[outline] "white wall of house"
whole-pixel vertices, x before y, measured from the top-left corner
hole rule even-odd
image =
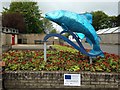
[[[18,41],[18,37],[17,39],[18,35],[15,35],[15,43],[16,45]]]
[[[72,41],[76,41],[71,34],[68,38]]]

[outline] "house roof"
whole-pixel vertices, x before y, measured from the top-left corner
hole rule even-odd
[[[105,34],[116,33],[120,33],[120,27],[115,27],[113,28],[101,29],[97,31],[97,34]]]

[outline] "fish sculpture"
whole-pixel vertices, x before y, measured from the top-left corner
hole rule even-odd
[[[104,55],[101,49],[100,48],[100,40],[101,40],[99,36],[97,34],[94,28],[91,24],[92,24],[92,15],[89,13],[80,14],[69,11],[63,10],[54,10],[56,11],[52,11],[45,14],[45,18],[46,18],[56,23],[62,27],[64,31],[70,30],[71,31],[75,33],[76,33],[77,36],[81,39],[83,39],[85,37],[87,42],[92,46],[92,50],[88,53],[91,54],[97,54],[102,53],[98,56],[104,57]]]

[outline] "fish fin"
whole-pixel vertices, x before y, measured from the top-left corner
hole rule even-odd
[[[82,40],[86,37],[85,36],[83,33],[76,33],[78,37]]]
[[[90,44],[91,47],[92,45],[92,43],[90,39],[86,37],[86,41]]]
[[[67,25],[66,27],[64,23],[63,23],[59,26],[61,26],[63,30],[67,31],[68,29]]]
[[[85,13],[81,15],[84,15],[91,25],[92,23],[92,14],[88,13]]]
[[[105,57],[103,53],[98,56]]]
[[[102,40],[100,36],[98,36],[98,41],[101,42],[101,40]]]
[[[93,55],[99,54],[99,56],[104,57],[104,55],[101,49],[100,50],[100,46],[96,44],[93,44],[93,49],[88,53],[93,54],[95,54]]]

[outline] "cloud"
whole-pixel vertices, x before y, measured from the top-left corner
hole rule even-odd
[[[68,10],[79,13],[89,12],[94,11],[99,11],[97,10],[103,11],[107,14],[112,16],[114,15],[118,16],[116,15],[120,14],[120,9],[118,10],[118,6],[119,8],[120,8],[120,4],[119,0],[32,0],[38,2],[39,7],[40,9],[43,13],[43,14],[49,11],[61,9]],[[12,0],[2,0],[1,3],[2,1],[2,5],[0,5],[0,13],[2,11],[2,7],[1,6],[3,6],[8,7],[10,2],[10,1],[14,1]],[[118,1],[119,3],[119,7],[118,5]]]
[[[79,13],[89,12],[94,11],[99,11],[97,10],[102,11],[104,11],[106,14],[111,15],[118,15],[118,2],[59,2],[55,1],[57,2],[38,2],[38,4],[43,13],[45,13],[49,11],[61,9],[73,11]]]

